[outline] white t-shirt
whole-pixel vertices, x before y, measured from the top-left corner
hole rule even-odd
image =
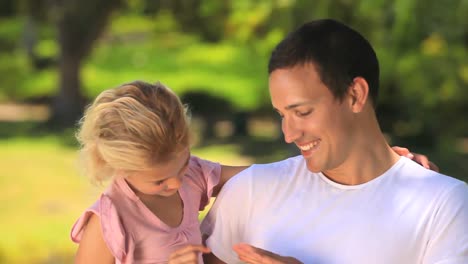
[[[428,170],[408,159],[403,157],[386,172],[380,176],[364,184],[351,186],[343,185],[333,182],[320,173],[313,173],[308,170],[302,156],[298,156],[276,163],[252,166],[234,177],[225,185],[217,200],[202,225],[202,232],[209,235],[207,243],[217,257],[227,263],[240,263],[231,246],[243,242],[286,256],[292,256],[305,263],[360,263],[393,263],[468,263],[468,187],[466,183],[444,175]]]

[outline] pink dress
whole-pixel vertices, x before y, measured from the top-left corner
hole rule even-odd
[[[188,244],[202,244],[197,213],[209,203],[213,188],[219,183],[221,168],[220,164],[200,159],[192,156],[190,160],[190,164],[179,191],[183,204],[183,219],[178,227],[172,228],[164,223],[145,206],[131,189],[124,179],[116,179],[94,204],[84,212],[74,225],[71,231],[71,238],[74,242],[79,243],[90,216],[93,213],[99,216],[105,242],[118,263],[167,263],[170,253]],[[201,256],[198,263],[203,263]]]

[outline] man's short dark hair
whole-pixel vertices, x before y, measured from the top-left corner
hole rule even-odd
[[[369,95],[375,107],[376,104],[379,86],[379,65],[377,57],[371,45],[361,34],[347,26],[337,21],[330,19],[323,19],[309,22],[304,24],[290,34],[276,46],[271,55],[268,68],[269,74],[278,69],[284,69],[311,63],[315,66],[322,81],[331,91],[337,99],[342,100],[355,77],[362,77],[368,82],[369,88]]]

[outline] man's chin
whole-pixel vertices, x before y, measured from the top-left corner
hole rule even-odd
[[[305,159],[308,170],[313,173],[318,173],[322,171],[320,167],[315,165],[315,164],[311,163],[313,162],[307,159]]]

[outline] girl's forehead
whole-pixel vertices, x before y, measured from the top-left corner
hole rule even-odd
[[[145,170],[139,171],[134,173],[129,177],[134,179],[136,178],[144,180],[153,181],[164,180],[162,179],[173,177],[178,175],[185,167],[189,163],[190,157],[190,152],[188,148],[181,152],[176,155],[171,159],[163,163],[157,164]]]
[[[153,175],[156,174],[160,173],[165,174],[178,173],[182,169],[189,163],[190,157],[190,152],[188,148],[174,156],[175,157],[171,159],[166,162],[159,164],[155,165],[154,167],[150,169]]]

